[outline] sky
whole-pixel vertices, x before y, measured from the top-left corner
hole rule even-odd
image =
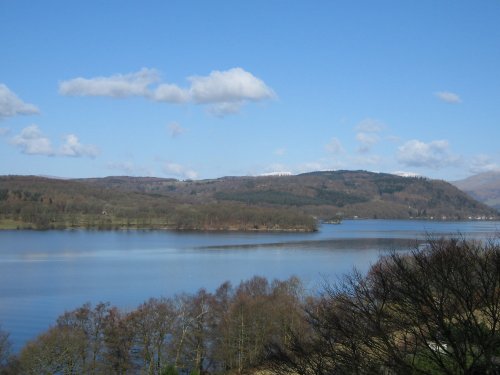
[[[0,0],[0,175],[39,175],[69,178],[120,175],[168,177],[182,180],[342,169],[419,175],[454,181],[485,171],[500,170],[500,2],[496,0],[469,1],[459,0],[378,1],[366,0],[290,1],[264,0],[240,1],[94,1],[50,1]]]

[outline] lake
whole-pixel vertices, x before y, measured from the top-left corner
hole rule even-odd
[[[416,244],[416,240],[425,238],[427,233],[437,236],[464,233],[468,238],[483,239],[491,238],[500,230],[500,222],[476,221],[472,222],[399,221],[385,220],[348,220],[339,225],[322,225],[316,233],[224,233],[153,231],[90,231],[76,230],[54,231],[0,231],[0,326],[9,333],[16,352],[27,341],[48,328],[60,314],[89,302],[107,301],[124,309],[132,309],[150,297],[170,296],[184,292],[190,293],[202,288],[212,291],[227,279],[234,284],[257,275],[273,279],[285,279],[293,275],[299,276],[311,291],[319,290],[326,280],[334,280],[355,267],[365,272],[386,250],[405,249]]]

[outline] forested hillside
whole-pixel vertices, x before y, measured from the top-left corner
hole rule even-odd
[[[213,230],[315,230],[315,220],[331,220],[348,218],[447,219],[457,220],[473,218],[489,219],[498,217],[495,210],[473,199],[445,181],[400,176],[362,171],[336,171],[307,173],[295,176],[227,177],[217,179],[193,181],[180,181],[172,179],[129,177],[118,177],[66,180],[27,176],[0,176],[0,217],[3,228],[58,228],[75,227],[98,228],[151,228]]]
[[[331,172],[315,172],[292,176],[232,177],[195,181],[180,181],[169,179],[122,177],[114,177],[80,180],[87,184],[105,189],[118,189],[124,192],[144,192],[172,197],[191,202],[240,202],[247,206],[272,207],[291,207],[298,208],[320,219],[326,220],[337,218],[389,218],[406,219],[410,218],[461,219],[496,216],[497,212],[475,200],[447,182],[419,177],[403,177],[395,175],[362,171],[333,171]]]
[[[496,212],[487,206],[476,201],[447,182],[422,178],[403,177],[394,175],[361,171],[337,171],[335,172],[315,172],[296,176],[268,177],[249,179],[226,180],[214,195],[218,199],[244,202],[251,204],[293,205],[304,208],[307,212],[324,219],[337,217],[380,218],[406,219],[410,218],[463,219],[496,216]]]
[[[105,188],[79,180],[62,180],[28,176],[9,176],[0,178],[0,228],[23,228],[46,229],[61,228],[122,229],[132,228],[151,229],[203,230],[279,230],[312,231],[316,229],[316,222],[312,217],[301,210],[284,207],[280,208],[249,206],[235,202],[226,202],[219,204],[213,200],[185,199],[181,197],[149,192],[130,191],[118,188]]]

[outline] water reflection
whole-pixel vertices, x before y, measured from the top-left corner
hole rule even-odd
[[[498,231],[499,223],[489,222],[457,223],[368,220],[364,221],[347,221],[339,225],[323,225],[317,233],[199,233],[147,231],[49,231],[45,232],[25,231],[0,231],[0,323],[5,330],[9,331],[17,349],[27,340],[48,327],[65,310],[72,309],[86,302],[108,301],[123,308],[133,308],[151,296],[172,295],[183,292],[193,292],[202,287],[212,291],[226,280],[236,284],[255,275],[283,279],[297,274],[311,290],[318,288],[327,280],[351,271],[354,266],[364,272],[387,250],[402,250],[418,246],[429,233],[435,236],[464,233],[470,238],[482,239],[493,237]]]

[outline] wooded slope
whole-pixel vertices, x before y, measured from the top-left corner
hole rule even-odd
[[[337,171],[333,172],[316,172],[292,176],[240,177],[226,177],[208,180],[190,181],[144,177],[114,177],[66,180],[29,176],[0,176],[0,217],[3,227],[22,227],[31,226],[35,228],[68,227],[113,228],[154,228],[212,230],[315,230],[315,219],[330,220],[339,218],[444,219],[494,218],[498,215],[495,210],[475,200],[447,182],[363,171]]]

